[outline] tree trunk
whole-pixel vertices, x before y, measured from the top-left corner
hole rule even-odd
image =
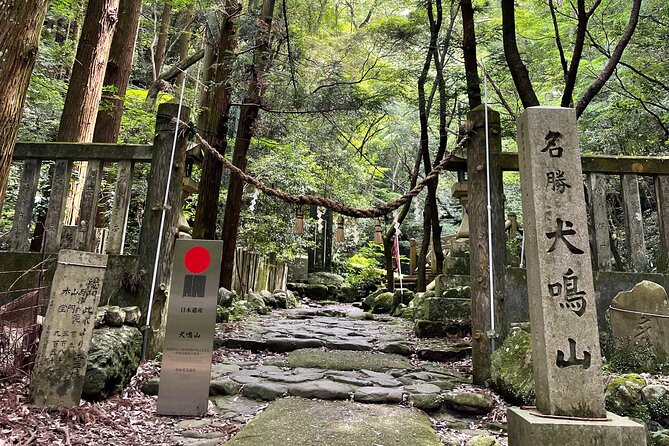
[[[271,31],[275,0],[265,0],[262,8],[258,36],[255,47],[254,64],[248,89],[241,111],[236,138],[233,159],[233,164],[242,170],[246,169],[249,148],[260,106],[266,82],[263,78],[268,68]],[[243,180],[232,174],[228,191],[223,226],[223,252],[221,272],[221,286],[230,289],[231,285],[240,215],[243,187]]]
[[[3,50],[3,59],[0,66],[0,211],[3,204],[9,176],[9,171],[24,103],[31,74],[36,58],[41,29],[48,4],[48,0],[24,0],[16,2],[0,2],[0,23],[15,25],[0,27],[0,46]]]
[[[531,82],[528,71],[520,56],[516,39],[515,12],[514,0],[502,0],[501,4],[502,8],[502,21],[503,43],[504,51],[506,60],[518,94],[524,107],[536,106],[540,105]]]
[[[172,6],[169,2],[165,1],[160,20],[159,32],[158,33],[157,40],[154,52],[153,62],[153,80],[155,81],[158,77],[161,71],[164,59],[166,48],[168,30],[170,23]]]
[[[469,108],[472,109],[481,104],[480,80],[478,74],[474,13],[471,0],[461,0],[463,27],[463,51]]]
[[[193,10],[194,4],[190,3],[182,16],[182,20],[181,20],[183,28],[179,37],[179,60],[187,59],[189,51],[193,18]],[[180,88],[184,81],[185,73],[180,73],[177,77],[176,83]],[[224,19],[227,20],[227,15]]]
[[[221,26],[221,31],[216,62],[216,67],[213,83],[216,87],[213,100],[203,106],[207,107],[202,124],[201,131],[207,141],[220,153],[225,155],[227,147],[227,140],[229,113],[232,91],[230,80],[236,44],[236,34],[233,18],[240,5],[236,0],[226,0],[224,20]],[[205,154],[198,192],[198,205],[196,210],[193,234],[195,238],[214,239],[216,234],[216,224],[218,217],[218,205],[223,169],[222,164],[209,154]]]
[[[98,111],[93,138],[93,142],[117,143],[124,106],[124,100],[131,72],[134,49],[139,27],[141,8],[141,0],[120,0],[119,7],[119,19],[111,45],[104,80],[104,86],[110,88],[110,92],[103,94],[102,99],[102,110]]]
[[[71,142],[92,142],[95,125],[95,119],[98,112],[106,65],[117,19],[119,0],[90,0],[86,13],[78,46],[72,73],[69,84],[59,128],[57,140]]]
[[[106,65],[117,19],[119,0],[90,0],[86,12],[71,76],[58,131],[57,141],[78,142],[92,142],[96,117],[98,112]],[[54,170],[62,174],[54,177],[51,187],[51,197],[45,223],[46,250],[53,253],[59,249],[60,238],[72,167],[72,161],[57,161]],[[90,216],[84,216],[87,222],[91,221]],[[62,196],[63,202],[58,202]],[[92,195],[97,195],[93,190]]]

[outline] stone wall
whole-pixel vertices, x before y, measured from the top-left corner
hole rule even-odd
[[[606,319],[606,312],[613,299],[619,292],[631,290],[636,284],[644,280],[648,280],[662,285],[665,289],[669,289],[669,275],[645,273],[602,271],[593,271],[596,300],[599,332],[608,332],[609,328]],[[526,275],[525,269],[508,267],[506,271],[505,285],[506,289],[505,296],[505,308],[506,318],[508,323],[529,321]]]

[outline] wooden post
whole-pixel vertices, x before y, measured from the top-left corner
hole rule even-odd
[[[592,253],[597,270],[604,271],[609,271],[612,269],[609,225],[606,196],[606,184],[604,175],[595,173],[587,174],[586,183],[590,202],[589,207],[593,232],[592,236],[593,246]]]
[[[149,330],[149,340],[146,357],[153,358],[160,351],[164,334],[168,292],[167,288],[170,281],[170,270],[177,231],[178,216],[181,211],[181,188],[185,171],[185,162],[187,139],[181,135],[177,140],[174,162],[170,164],[175,132],[175,126],[171,119],[177,116],[179,105],[174,103],[163,103],[158,108],[150,177],[147,191],[146,204],[140,234],[138,254],[139,267],[146,281],[147,297],[142,309],[145,315],[148,308],[150,285],[156,256],[159,252],[160,260],[157,272],[156,288],[154,296],[154,302],[150,319],[150,327],[143,328]],[[165,191],[168,190],[168,196],[162,242],[158,247],[158,242]],[[181,112],[181,121],[189,121],[190,108],[184,106]],[[170,185],[167,184],[168,174],[172,170]]]
[[[629,266],[631,271],[638,272],[647,272],[648,266],[643,229],[642,212],[641,208],[637,175],[633,174],[621,175],[621,184],[623,203],[623,210],[625,215],[626,229],[626,243],[629,260]]]
[[[37,159],[29,159],[24,161],[20,184],[11,231],[8,238],[10,251],[28,252],[30,247],[30,226],[34,205],[34,201],[37,190],[40,173],[41,160]]]
[[[413,237],[410,241],[410,245],[409,256],[410,266],[409,275],[414,275],[416,271],[416,241]]]
[[[657,273],[669,273],[669,176],[663,175],[655,176],[655,187],[660,237],[660,246],[658,250],[657,269]]]
[[[492,229],[492,254],[488,250],[488,235],[486,161],[486,140],[484,106],[479,106],[468,113],[467,119],[473,123],[474,134],[467,145],[467,156],[469,187],[469,203],[468,208],[470,239],[470,281],[472,304],[473,383],[481,385],[490,381],[490,364],[494,342],[497,346],[502,342],[506,330],[504,318],[504,304],[505,242],[502,171],[499,162],[499,155],[501,151],[500,114],[488,109],[490,164]],[[489,255],[492,255],[494,296],[490,297],[489,280]],[[495,317],[495,333],[491,333],[491,302],[493,302]]]
[[[71,160],[57,160],[54,167],[48,208],[44,226],[45,248],[45,252],[58,252],[60,248],[60,241],[62,233],[63,221],[66,203],[69,190],[73,163]]]
[[[82,190],[79,211],[79,224],[83,233],[82,238],[77,246],[77,250],[88,251],[95,251],[95,227],[102,174],[103,164],[100,160],[89,160],[87,166],[83,192]]]
[[[124,253],[124,244],[127,226],[127,222],[131,199],[132,183],[134,165],[132,161],[127,160],[118,162],[117,169],[118,169],[114,199],[112,206],[109,228],[109,233],[106,250],[107,254],[117,254],[119,255]]]

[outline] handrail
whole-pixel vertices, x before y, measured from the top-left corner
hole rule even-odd
[[[582,155],[582,169],[584,173],[620,174],[669,175],[669,157],[651,157],[596,155]],[[500,154],[500,165],[503,171],[519,171],[518,156],[517,152],[504,152]],[[453,158],[448,168],[453,171],[465,170],[467,161],[463,158]]]
[[[13,156],[13,160],[37,159],[48,160],[66,159],[80,161],[91,160],[118,161],[129,160],[143,162],[151,162],[153,149],[152,145],[119,144],[97,143],[40,142],[17,142]]]

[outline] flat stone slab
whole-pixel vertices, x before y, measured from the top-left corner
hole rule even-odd
[[[345,400],[349,399],[351,393],[355,392],[355,387],[342,383],[326,380],[317,380],[319,381],[314,381],[291,385],[288,387],[290,395],[306,398],[316,398],[326,400]]]
[[[364,405],[351,402],[339,402],[311,401],[298,398],[288,398],[274,402],[259,416],[242,429],[237,435],[227,442],[225,446],[377,446],[381,445],[442,446],[441,441],[432,429],[430,420],[418,411],[398,406]]]
[[[357,390],[354,395],[354,400],[363,403],[394,404],[399,403],[403,400],[404,392],[400,390],[396,389],[381,387],[362,387]]]
[[[288,354],[287,362],[290,367],[303,367],[336,370],[354,370],[367,369],[377,371],[383,371],[393,369],[407,369],[411,368],[411,364],[404,356],[389,354],[384,354],[360,351],[325,351],[318,349],[304,349],[294,351]]]

